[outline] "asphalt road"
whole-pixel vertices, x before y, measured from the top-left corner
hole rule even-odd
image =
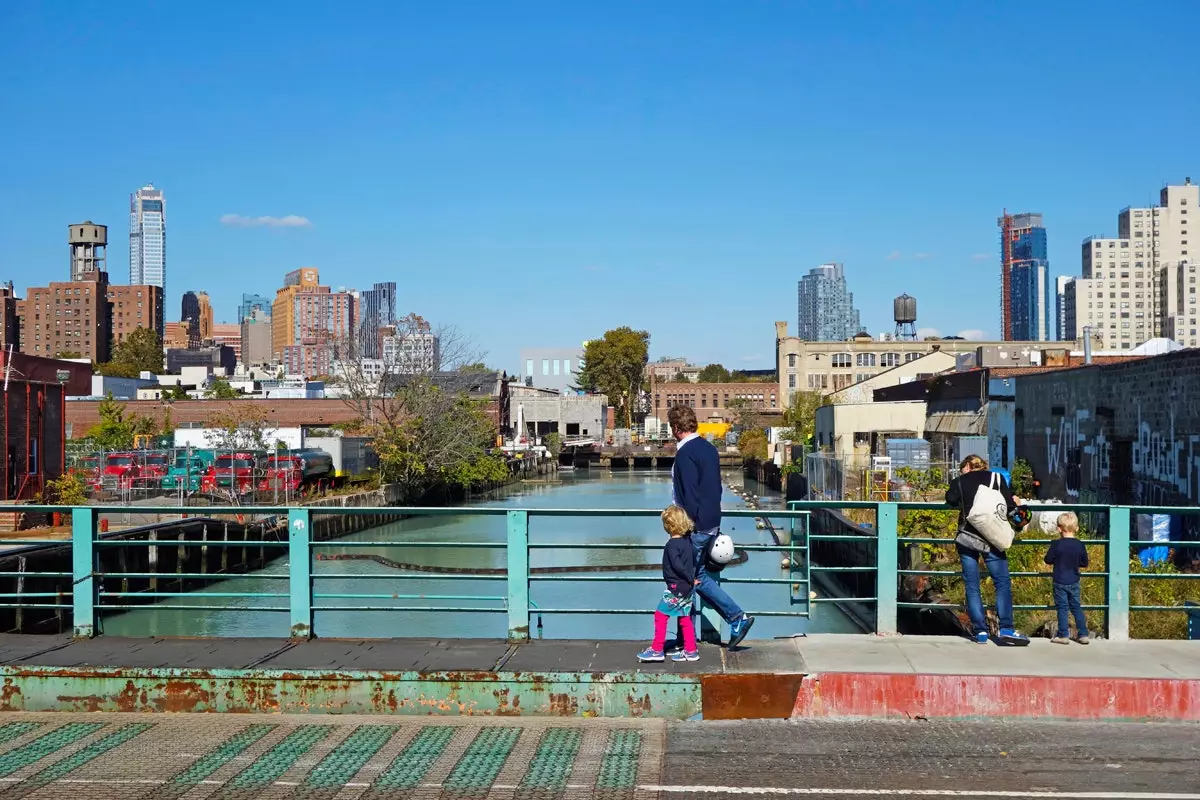
[[[675,723],[669,725],[661,788],[664,797],[714,798],[736,794],[791,794],[810,797],[945,797],[1160,798],[1164,800],[1200,799],[1200,726],[1126,723],[1037,722],[957,722],[915,721],[782,721]]]

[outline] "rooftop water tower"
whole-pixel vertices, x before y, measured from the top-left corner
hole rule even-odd
[[[899,341],[913,341],[917,339],[916,325],[917,313],[917,304],[915,298],[906,293],[894,299],[895,339]]]

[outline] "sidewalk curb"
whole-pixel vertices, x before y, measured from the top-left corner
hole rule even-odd
[[[960,719],[1005,718],[1076,720],[1200,722],[1200,679],[1124,678],[850,673],[806,674],[801,684],[791,716],[795,718],[952,718]]]

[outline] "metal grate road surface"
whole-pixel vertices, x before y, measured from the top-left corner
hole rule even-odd
[[[432,718],[324,717],[206,715],[158,717],[118,714],[80,716],[65,714],[0,714],[0,800],[68,798],[95,800],[252,800],[256,798],[294,798],[302,800],[555,800],[596,797],[602,800],[651,800],[636,787],[658,784],[665,741],[665,723],[657,720],[453,719]]]

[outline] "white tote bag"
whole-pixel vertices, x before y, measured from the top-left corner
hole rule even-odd
[[[993,472],[989,484],[978,489],[967,517],[968,523],[997,551],[1003,552],[1010,548],[1013,542],[1014,533],[1007,516],[1008,512],[1007,502],[999,489],[1000,476]]]

